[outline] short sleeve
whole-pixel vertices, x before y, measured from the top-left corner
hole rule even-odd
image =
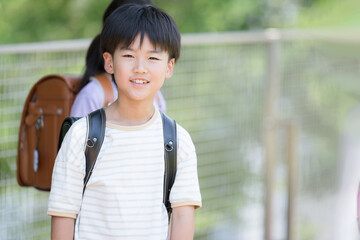
[[[197,158],[195,148],[190,136],[181,126],[177,125],[178,143],[177,165],[177,169],[175,181],[170,194],[171,207],[189,206],[187,205],[194,206],[196,209],[201,207],[201,196],[198,178],[197,167]]]
[[[81,206],[82,196],[83,182],[85,170],[85,160],[84,149],[86,133],[86,118],[82,118],[75,122],[69,130],[66,135],[56,158],[53,172],[51,190],[48,203],[48,215],[65,217],[76,218]]]

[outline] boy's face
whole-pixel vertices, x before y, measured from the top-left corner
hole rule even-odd
[[[155,49],[153,45],[150,41],[147,35],[145,35],[142,43],[140,46],[140,34],[138,34],[133,43],[127,48],[119,48],[115,50],[113,56],[109,53],[105,52],[103,55],[104,59],[104,67],[107,72],[114,75],[116,83],[118,87],[119,97],[126,98],[129,100],[144,101],[150,101],[152,103],[156,93],[161,87],[166,79],[172,76],[175,59],[168,60],[168,53],[159,49]]]

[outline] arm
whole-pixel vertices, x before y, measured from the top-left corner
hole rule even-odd
[[[51,239],[54,240],[72,240],[74,237],[74,229],[75,219],[71,218],[64,217],[60,217],[52,216],[51,221]]]
[[[171,236],[170,240],[192,240],[194,235],[194,206],[180,206],[182,207],[177,207],[173,208],[172,215]]]

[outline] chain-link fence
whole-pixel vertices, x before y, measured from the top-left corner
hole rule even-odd
[[[184,35],[181,57],[175,68],[174,76],[166,81],[162,91],[167,101],[168,113],[190,132],[197,149],[199,177],[204,206],[196,212],[196,239],[356,239],[356,195],[360,165],[356,155],[360,145],[360,125],[356,120],[360,94],[360,39],[349,38],[341,32],[287,32],[265,31],[253,33],[244,32]],[[30,88],[41,76],[54,73],[67,74],[81,74],[84,64],[84,57],[89,40],[0,46],[0,239],[50,239],[50,217],[46,216],[48,193],[18,186],[16,180],[16,163],[18,127],[24,101]]]

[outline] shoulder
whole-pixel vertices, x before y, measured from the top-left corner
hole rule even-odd
[[[178,123],[176,123],[177,132],[178,136],[179,137],[183,138],[187,140],[191,140],[191,137],[187,130]]]
[[[104,99],[104,95],[101,87],[97,81],[91,81],[83,87],[77,95],[72,107],[71,112],[71,116],[82,117],[93,111],[102,107],[103,105]]]
[[[95,77],[94,79],[92,76],[91,81],[90,81],[80,90],[79,94],[84,93],[92,93],[96,92],[97,93],[102,92],[102,89],[100,83],[98,81],[94,81]]]
[[[177,123],[176,125],[177,127],[177,136],[179,153],[188,154],[192,153],[190,152],[195,152],[195,147],[191,137],[187,130]]]
[[[103,92],[102,88],[100,84],[97,80],[92,80],[82,88],[78,94],[77,97],[82,96],[80,97],[91,99],[100,101],[100,104],[103,100]]]
[[[87,118],[85,117],[80,118],[80,119],[73,123],[67,134],[68,135],[74,137],[77,141],[79,138],[83,138],[82,139],[86,136],[87,132]]]
[[[69,133],[77,135],[78,134],[82,134],[86,133],[87,129],[87,118],[85,117],[81,117],[81,118],[74,122],[71,126],[69,130]]]
[[[64,152],[73,151],[78,151],[80,152],[84,150],[85,144],[85,140],[87,136],[87,122],[86,117],[83,117],[78,120],[72,124],[72,125],[68,131],[65,136],[60,150],[61,152],[66,151]]]

